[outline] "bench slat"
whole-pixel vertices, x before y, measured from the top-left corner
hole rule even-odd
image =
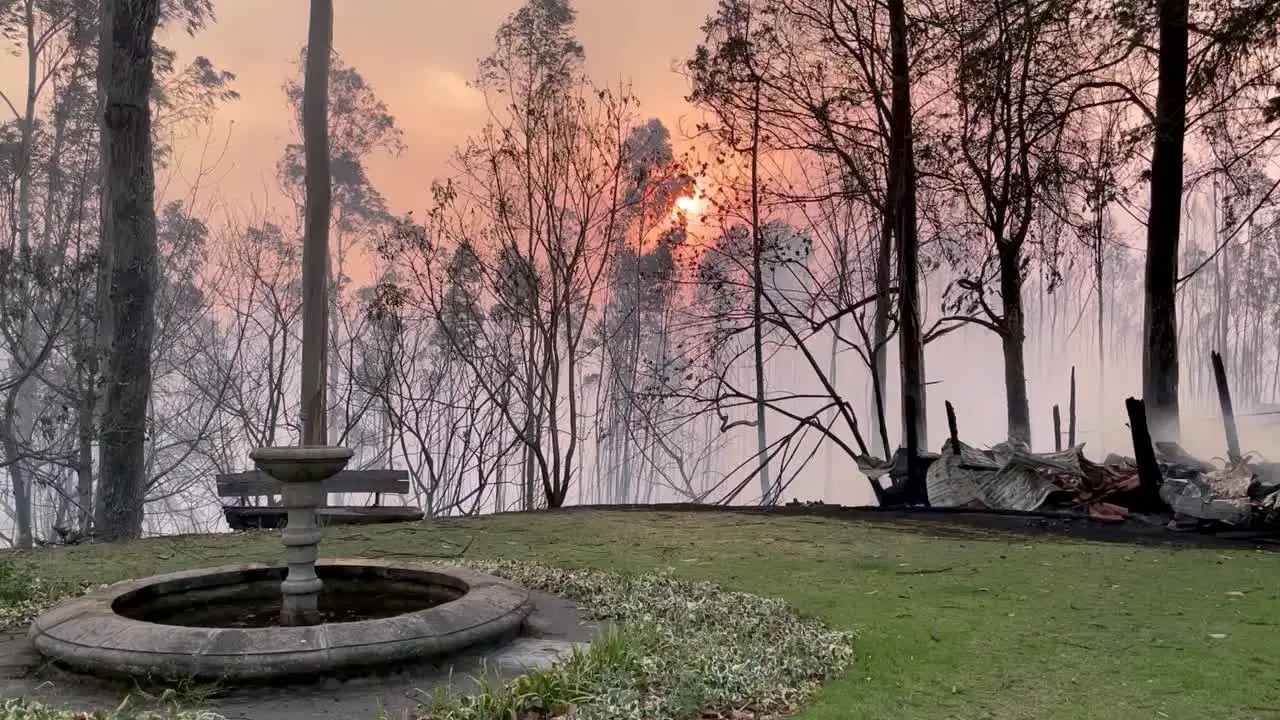
[[[326,493],[385,493],[406,494],[410,493],[409,473],[403,470],[344,470],[323,482]],[[249,497],[281,494],[281,483],[260,471],[250,471],[239,473],[216,475],[218,497]]]

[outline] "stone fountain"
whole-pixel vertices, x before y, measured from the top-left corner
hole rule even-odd
[[[244,564],[171,573],[121,583],[63,603],[37,617],[27,635],[39,653],[71,669],[106,676],[151,676],[247,681],[275,680],[362,670],[460,653],[473,646],[514,638],[534,607],[528,590],[513,583],[466,569],[429,564],[363,560],[317,561],[321,536],[314,512],[324,498],[323,481],[341,470],[353,455],[350,449],[320,446],[261,448],[250,455],[258,468],[280,481],[289,523],[282,533],[286,565]]]
[[[317,524],[315,511],[323,502],[325,495],[323,482],[345,468],[354,453],[348,448],[325,446],[302,446],[298,447],[266,447],[255,450],[250,456],[258,469],[280,482],[282,487],[282,506],[287,510],[287,524],[282,531],[283,543],[286,549],[287,574],[281,585],[282,601],[280,620],[283,626],[301,626],[318,624],[320,620],[318,603],[322,582],[315,570],[321,533]]]

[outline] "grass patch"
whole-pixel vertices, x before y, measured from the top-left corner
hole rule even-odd
[[[850,671],[823,686],[798,716],[806,720],[894,719],[899,720],[1076,720],[1080,718],[1133,718],[1271,720],[1280,704],[1280,686],[1264,679],[1280,677],[1280,659],[1274,651],[1280,593],[1280,554],[1248,550],[1145,548],[982,535],[936,538],[927,527],[904,531],[888,527],[801,517],[764,517],[706,513],[574,512],[441,521],[422,525],[328,528],[321,549],[323,557],[406,558],[453,553],[470,543],[467,558],[532,561],[562,567],[631,572],[669,571],[674,579],[706,580],[731,590],[780,597],[803,614],[858,633],[856,662]],[[79,546],[18,554],[0,553],[59,587],[81,587],[187,568],[283,558],[278,535],[267,534],[163,538],[116,546]]]

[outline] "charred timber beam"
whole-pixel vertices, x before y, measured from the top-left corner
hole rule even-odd
[[[1223,420],[1227,446],[1228,456],[1232,463],[1238,463],[1242,457],[1236,421],[1233,409],[1232,400],[1222,358],[1218,352],[1214,351],[1211,355],[1211,361]]]
[[[1125,401],[1131,432],[1140,485],[1140,494],[1144,502],[1159,503],[1159,489],[1163,480],[1148,427],[1144,401],[1130,396]]]

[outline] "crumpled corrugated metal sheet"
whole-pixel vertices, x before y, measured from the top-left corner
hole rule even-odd
[[[863,455],[855,458],[855,461],[860,471],[870,480],[875,480],[890,473],[892,469],[892,463],[887,461],[882,461],[876,458]]]
[[[1269,523],[1280,523],[1280,489],[1264,497],[1255,504],[1254,509],[1255,515],[1258,520]]]
[[[930,504],[935,507],[966,507],[983,508],[988,507],[982,500],[982,495],[975,478],[979,473],[996,471],[993,462],[991,468],[981,469],[968,469],[974,466],[981,468],[989,461],[974,449],[961,443],[962,454],[957,454],[950,451],[948,442],[940,458],[931,465],[926,475],[927,492]]]
[[[1186,477],[1167,476],[1160,489],[1160,496],[1176,513],[1198,519],[1222,522],[1236,525],[1248,523],[1252,519],[1254,508],[1254,500],[1250,494],[1256,483],[1255,465],[1246,459],[1220,467],[1205,463],[1207,470],[1191,474]]]
[[[960,453],[954,453],[949,439],[944,445],[941,458],[931,466],[927,479],[930,503],[937,507],[972,507],[1029,512],[1040,509],[1057,496],[1060,505],[1077,509],[1083,508],[1091,514],[1106,518],[1122,518],[1128,514],[1124,507],[1103,501],[1115,494],[1135,489],[1138,484],[1136,468],[1129,466],[1105,467],[1090,462],[1083,454],[1083,445],[1052,453],[1034,453],[1004,443],[984,452],[960,442]]]
[[[1083,445],[1058,452],[1038,454],[1005,443],[984,451],[961,443],[956,454],[949,439],[927,473],[928,498],[933,506],[940,507],[1035,511],[1048,506],[1085,512],[1100,519],[1124,519],[1131,512],[1124,506],[1141,487],[1134,459],[1110,454],[1101,466],[1083,456]],[[1164,476],[1159,497],[1181,516],[1238,525],[1262,522],[1280,523],[1280,464],[1257,462],[1249,458],[1223,467],[1193,457],[1173,443],[1160,443],[1156,453]]]
[[[1255,499],[1261,499],[1280,491],[1280,463],[1268,462],[1261,462],[1253,465],[1254,477],[1250,485],[1249,496]]]
[[[954,453],[949,439],[944,445],[941,458],[933,463],[926,475],[930,504],[936,507],[980,507],[1021,511],[1031,511],[1040,508],[1051,494],[1063,489],[1049,479],[1047,475],[1072,471],[1072,462],[1066,453],[1056,453],[1052,456],[1038,456],[1005,446],[986,453],[960,442],[960,454]],[[1079,472],[1078,460],[1074,472]]]
[[[1209,520],[1233,524],[1242,524],[1248,521],[1251,515],[1251,503],[1247,497],[1218,497],[1205,475],[1199,475],[1188,478],[1169,477],[1165,479],[1160,488],[1159,495],[1177,514],[1184,515],[1202,520]]]

